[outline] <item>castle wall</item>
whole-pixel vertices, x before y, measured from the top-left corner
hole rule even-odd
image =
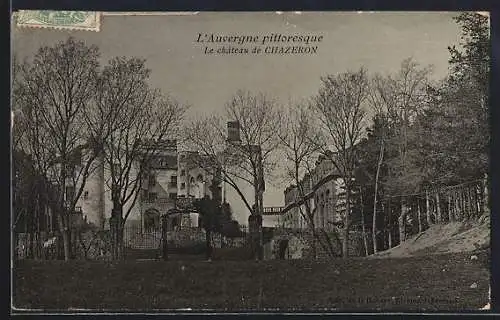
[[[87,179],[86,184],[78,202],[77,205],[81,207],[84,218],[86,218],[88,222],[92,223],[102,228],[104,224],[105,207],[104,206],[104,169],[102,161],[98,160],[96,164],[96,170],[91,173]]]
[[[190,168],[184,164],[180,163],[164,163],[165,157],[169,155],[172,156],[172,152],[170,151],[159,156],[161,162],[153,171],[155,178],[154,185],[149,185],[149,177],[145,177],[142,187],[138,192],[137,199],[127,219],[127,224],[144,225],[143,213],[150,209],[154,209],[158,211],[160,215],[165,214],[169,210],[175,208],[175,204],[177,196],[187,195],[187,191],[191,189],[189,193],[197,198],[201,198],[207,195],[212,196],[209,187],[212,178],[203,168]],[[83,192],[77,205],[81,207],[84,215],[88,221],[102,228],[108,229],[113,206],[110,187],[111,175],[109,168],[103,164],[102,159],[97,162],[97,168],[88,178]],[[132,198],[128,200],[123,209],[124,216],[132,205],[134,194]],[[135,167],[133,166],[130,173],[130,180],[134,179],[137,172]],[[149,200],[149,193],[156,193],[156,200]],[[190,177],[194,177],[194,182],[190,186],[188,183]],[[180,175],[182,169],[186,170],[184,175]],[[185,183],[184,188],[181,188],[181,183]],[[173,176],[177,177],[176,180],[172,180]]]

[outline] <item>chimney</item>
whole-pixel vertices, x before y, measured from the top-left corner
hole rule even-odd
[[[240,135],[240,126],[238,121],[228,121],[227,124],[227,128],[228,132],[227,141],[230,142],[241,142]]]

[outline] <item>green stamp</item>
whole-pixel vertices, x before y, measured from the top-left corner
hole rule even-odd
[[[99,31],[100,25],[100,13],[87,11],[62,11],[40,10],[20,10],[15,17],[17,26],[24,27],[47,28],[65,29]]]

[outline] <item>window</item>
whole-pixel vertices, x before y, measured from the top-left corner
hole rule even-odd
[[[151,192],[148,195],[148,199],[151,203],[152,202],[156,201],[157,197],[157,193]]]
[[[89,192],[87,191],[85,191],[83,195],[83,199],[86,200],[87,200],[89,196]]]
[[[176,187],[177,185],[177,176],[171,176],[170,182],[171,186],[172,187]]]
[[[181,171],[181,175],[180,173],[181,176],[185,176],[186,172],[185,168],[184,170],[183,168]]]
[[[148,185],[151,187],[155,186],[156,184],[156,178],[154,174],[151,174],[149,177]]]
[[[72,201],[74,200],[75,192],[75,188],[72,186],[67,186],[66,189],[66,201]]]
[[[177,193],[169,193],[169,199],[174,200],[177,198]]]
[[[185,183],[181,183],[181,189],[185,189],[186,188],[186,184]]]

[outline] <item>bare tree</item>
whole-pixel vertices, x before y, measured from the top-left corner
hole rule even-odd
[[[220,175],[221,180],[235,190],[248,210],[252,212],[252,206],[250,201],[246,197],[243,191],[240,187],[240,174],[234,169],[232,165],[235,160],[227,151],[227,137],[225,129],[226,124],[222,117],[214,115],[204,118],[196,119],[186,124],[184,128],[184,146],[189,149],[198,153],[196,157],[190,157],[191,162],[191,166],[203,169],[208,175],[215,176]]]
[[[314,259],[317,256],[316,243],[320,244],[324,251],[330,256],[334,256],[335,254],[331,240],[323,228],[318,229],[315,225],[315,214],[318,210],[313,210],[310,199],[310,193],[313,192],[310,185],[306,185],[303,179],[304,175],[313,176],[313,166],[320,149],[317,145],[310,142],[317,140],[317,133],[313,128],[313,122],[307,109],[303,104],[291,104],[288,109],[283,113],[283,130],[279,135],[282,145],[282,150],[286,163],[285,172],[288,179],[292,180],[297,189],[298,193],[295,200],[302,218],[306,221],[308,230],[313,237],[309,240]]]
[[[430,66],[422,68],[414,61],[410,58],[404,60],[401,64],[400,70],[394,75],[389,75],[384,77],[380,76],[376,77],[375,87],[376,93],[372,101],[381,110],[385,110],[390,124],[394,131],[390,141],[391,147],[395,149],[397,156],[389,162],[389,177],[387,178],[386,187],[389,193],[398,194],[412,193],[417,191],[421,176],[419,169],[412,164],[411,150],[409,143],[411,139],[410,126],[415,120],[416,116],[423,108],[426,104],[427,95],[426,90],[428,83],[428,77],[432,69]],[[400,241],[405,241],[405,224],[407,212],[407,205],[405,202],[405,197],[401,197],[401,211],[398,219],[399,227]]]
[[[98,124],[104,123],[106,126],[92,126],[93,131],[106,133],[105,138],[101,142],[103,146],[103,158],[105,169],[108,174],[107,185],[110,190],[113,205],[110,222],[113,230],[113,242],[112,255],[113,259],[121,259],[123,255],[123,235],[125,223],[133,209],[141,189],[144,178],[150,173],[152,159],[160,153],[163,140],[176,137],[180,122],[184,114],[185,108],[172,98],[163,96],[157,91],[150,88],[147,82],[150,72],[145,65],[145,61],[137,58],[121,58],[113,58],[102,72],[99,82],[99,88],[96,103],[96,110],[92,114],[95,118],[88,121]]]
[[[70,38],[66,41],[59,43],[52,47],[41,47],[31,63],[26,62],[16,67],[16,76],[13,86],[13,101],[18,110],[16,120],[22,129],[22,135],[17,137],[16,146],[30,157],[38,173],[43,176],[46,184],[45,190],[54,189],[57,191],[45,193],[58,216],[58,225],[63,237],[65,260],[70,259],[70,218],[81,195],[87,179],[93,169],[99,150],[92,142],[97,140],[88,129],[85,119],[85,115],[93,101],[98,71],[98,49],[94,46],[88,47],[83,42]]]
[[[346,209],[343,220],[343,227],[342,252],[344,257],[348,257],[348,242],[350,225],[351,201],[353,186],[354,172],[357,154],[355,146],[360,142],[364,130],[366,114],[365,103],[368,93],[368,81],[365,69],[363,68],[356,72],[349,71],[336,76],[332,75],[322,78],[322,86],[310,107],[317,117],[318,133],[319,139],[314,141],[323,153],[332,163],[345,183],[346,195]]]
[[[226,138],[226,123],[223,116],[213,115],[204,119],[194,121],[187,126],[185,132],[186,139],[193,148],[201,154],[209,157],[214,160],[210,168],[218,168],[221,172],[222,179],[236,191],[253,216],[261,219],[263,211],[263,193],[265,189],[265,176],[269,176],[275,168],[277,151],[281,143],[277,134],[281,127],[281,122],[278,104],[274,100],[263,94],[253,94],[239,89],[226,105],[226,119],[238,124],[240,137],[236,142]],[[254,205],[249,201],[238,186],[240,182],[248,183],[254,190]]]
[[[377,75],[372,79],[368,98],[371,106],[375,114],[374,117],[381,120],[381,130],[380,135],[377,135],[379,147],[378,158],[375,177],[372,223],[372,233],[373,253],[378,253],[377,240],[377,210],[379,190],[379,184],[382,165],[384,161],[385,149],[387,137],[387,111],[386,94],[384,91],[384,80],[381,75]]]
[[[265,181],[264,176],[270,175],[276,167],[277,161],[276,157],[278,149],[280,145],[279,133],[282,127],[280,110],[277,102],[273,99],[261,93],[255,95],[250,92],[239,90],[226,105],[226,113],[229,120],[239,123],[241,142],[231,142],[227,151],[232,157],[233,174],[238,174],[240,178],[250,183],[254,187],[255,205],[255,210],[252,212],[258,215],[262,215],[263,211],[263,193],[265,189]]]

